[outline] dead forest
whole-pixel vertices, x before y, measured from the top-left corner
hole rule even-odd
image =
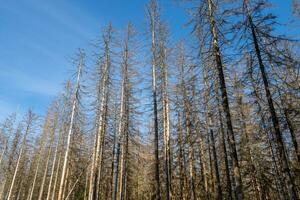
[[[39,115],[29,108],[26,114],[13,113],[0,123],[0,200],[7,200],[201,200],[220,199],[233,200],[251,199],[264,200],[298,200],[300,195],[300,37],[290,37],[285,29],[288,24],[280,24],[270,10],[271,4],[266,0],[183,0],[178,3],[190,8],[186,10],[189,20],[181,26],[190,30],[189,37],[182,40],[174,40],[167,21],[162,16],[169,9],[161,7],[160,1],[150,0],[145,7],[144,26],[142,31],[130,22],[120,30],[110,23],[100,29],[96,43],[90,46],[95,55],[88,55],[85,49],[79,49],[73,57],[73,73],[62,87],[62,92],[55,97],[44,115]],[[300,21],[300,1],[294,0],[292,6],[295,19]]]

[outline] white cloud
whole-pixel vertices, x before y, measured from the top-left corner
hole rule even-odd
[[[13,70],[11,69],[7,70],[3,70],[6,68],[0,67],[1,68],[0,73],[0,77],[3,81],[4,80],[6,87],[11,88],[17,91],[19,90],[33,93],[46,96],[54,96],[59,92],[60,88],[58,84],[55,81],[44,78],[40,77],[36,74],[29,74],[28,72],[19,70]]]

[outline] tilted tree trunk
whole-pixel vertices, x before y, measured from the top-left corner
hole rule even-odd
[[[25,150],[27,141],[27,137],[30,131],[30,127],[31,128],[34,116],[31,110],[29,110],[26,122],[26,127],[25,132],[22,143],[20,149],[20,151],[18,157],[17,163],[15,168],[13,177],[11,183],[7,198],[7,200],[9,200],[13,198],[13,190],[15,183],[17,174],[19,170],[20,161],[22,157]]]
[[[59,177],[59,170],[61,166],[61,161],[63,154],[63,152],[60,152],[57,164],[57,168],[55,173],[55,177],[53,186],[53,190],[51,198],[51,200],[55,200],[56,194],[56,190]],[[63,149],[63,148],[64,147],[60,148]]]
[[[226,184],[227,198],[228,200],[232,200],[233,199],[232,194],[232,187],[230,171],[228,158],[226,145],[225,132],[223,124],[222,113],[221,109],[222,109],[220,104],[218,95],[216,95],[217,97],[218,114],[218,118],[220,126],[221,135],[222,143],[221,143],[224,156],[225,173],[226,175]],[[218,91],[219,90],[215,91],[218,92]]]
[[[214,164],[214,169],[216,180],[216,184],[215,199],[222,199],[222,191],[220,177],[219,171],[218,162],[217,154],[215,144],[214,134],[212,129],[210,129],[210,136],[212,144],[212,149]]]
[[[265,92],[272,121],[275,135],[276,142],[279,153],[281,163],[282,167],[282,172],[284,175],[284,179],[286,179],[290,197],[292,199],[299,199],[298,196],[295,185],[293,176],[292,176],[288,163],[288,159],[286,155],[285,150],[284,144],[282,136],[280,129],[280,125],[278,119],[275,109],[272,97],[270,90],[269,83],[265,66],[262,59],[261,52],[258,42],[257,34],[255,28],[255,26],[252,20],[252,16],[249,14],[248,7],[248,2],[244,1],[246,15],[250,28],[253,43],[255,51],[256,56],[258,60],[259,67],[263,81]]]
[[[225,79],[224,71],[221,56],[221,52],[219,46],[216,23],[214,17],[213,5],[212,0],[207,0],[208,6],[208,11],[210,26],[210,30],[212,38],[212,43],[213,53],[215,57],[215,60],[218,73],[220,87],[221,93],[223,110],[225,113],[227,129],[228,129],[229,141],[228,141],[230,149],[231,156],[233,164],[233,168],[235,184],[235,191],[236,199],[239,200],[243,199],[243,195],[242,182],[238,157],[236,149],[235,138],[232,124],[230,111],[228,98]]]
[[[288,100],[286,98],[282,97],[282,94],[280,94],[281,98],[281,103],[283,107],[283,111],[284,115],[288,128],[290,132],[291,137],[294,149],[295,149],[296,157],[297,163],[298,161],[298,165],[300,168],[300,153],[298,145],[297,138],[294,125],[290,117],[288,106],[286,104],[288,103],[284,103]]]
[[[45,168],[42,181],[39,193],[38,200],[42,200],[44,188],[45,186],[46,177],[48,172],[48,166],[51,154],[53,141],[54,141],[55,133],[57,125],[58,117],[58,113],[55,114],[54,124],[53,122],[52,132],[50,136],[50,141],[48,149],[47,158],[45,165]]]
[[[57,170],[59,169],[60,157],[58,154],[59,154],[59,146],[61,142],[62,136],[63,128],[62,126],[59,130],[58,138],[57,140],[55,149],[54,154],[53,163],[52,163],[50,179],[48,185],[47,195],[46,200],[49,200],[51,196],[52,186],[53,179],[55,176],[54,172],[55,174],[56,162],[57,164]],[[64,109],[62,112],[62,117],[64,113]],[[54,189],[53,193],[55,193],[55,186]],[[59,158],[58,163],[57,160],[58,156]],[[53,185],[56,185],[55,182]]]
[[[280,199],[287,199],[286,195],[287,195],[284,189],[284,186],[282,178],[280,175],[279,171],[279,167],[278,165],[275,157],[276,153],[274,148],[273,147],[272,142],[273,138],[273,134],[268,132],[266,124],[262,111],[262,107],[259,102],[259,96],[257,88],[255,85],[253,76],[250,73],[250,77],[252,84],[252,88],[255,100],[254,103],[258,108],[258,115],[260,118],[262,122],[263,128],[266,133],[269,150],[271,156],[275,171],[275,175],[274,177],[276,185],[276,190]]]
[[[17,174],[19,170],[20,161],[22,157],[25,150],[27,141],[27,137],[29,133],[30,129],[32,125],[33,119],[34,118],[33,114],[31,110],[29,110],[28,113],[26,124],[26,128],[22,143],[20,151],[18,157],[17,164],[15,168],[13,177],[11,182],[10,187],[7,198],[7,200],[9,200],[13,198],[13,190],[15,183],[17,175]]]
[[[63,198],[65,186],[66,178],[67,177],[66,174],[68,166],[69,154],[70,152],[71,138],[73,134],[73,126],[76,109],[78,102],[79,93],[80,85],[80,80],[84,63],[84,54],[81,50],[80,53],[80,58],[78,66],[77,77],[76,81],[75,92],[72,101],[72,107],[70,123],[67,137],[67,141],[65,153],[64,158],[64,162],[63,162],[61,178],[59,188],[58,196],[58,200],[62,200]]]

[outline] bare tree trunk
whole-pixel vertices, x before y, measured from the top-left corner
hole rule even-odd
[[[59,176],[59,171],[61,164],[60,166],[61,162],[62,154],[64,152],[61,152],[58,159],[56,172],[55,174],[55,178],[53,186],[53,191],[52,193],[51,200],[54,200],[56,196],[56,188]],[[63,142],[62,143],[63,145]]]
[[[183,145],[182,132],[182,128],[180,112],[178,112],[178,126],[177,124],[178,138],[179,151],[178,155],[179,169],[179,199],[184,199],[183,196],[183,190],[185,186],[184,185],[184,172],[183,155]]]
[[[164,147],[165,170],[166,183],[165,181],[166,187],[166,200],[170,200],[171,196],[171,162],[170,155],[171,157],[170,146],[170,128],[169,109],[169,105],[168,84],[168,73],[166,61],[167,57],[167,51],[165,42],[166,38],[166,31],[164,25],[160,24],[159,25],[159,47],[160,45],[159,52],[159,62],[160,70],[161,86],[163,117],[163,125]]]
[[[110,47],[112,31],[112,27],[110,23],[106,32],[106,35],[104,39],[104,51],[105,60],[103,72],[104,73],[101,85],[102,86],[100,91],[102,92],[100,104],[98,124],[97,128],[97,132],[95,136],[96,140],[95,141],[95,145],[92,158],[92,162],[90,175],[89,190],[88,194],[90,200],[97,200],[99,193],[99,187],[101,176],[102,159],[104,139],[106,130],[108,98],[109,91],[108,90],[108,86],[110,78],[110,69],[111,65],[110,56]]]
[[[27,199],[30,200],[32,200],[32,198],[35,186],[38,173],[40,164],[40,160],[41,156],[39,156],[39,158],[37,162],[37,167],[36,168],[34,177],[32,185],[30,189],[30,193]]]
[[[252,38],[254,45],[255,52],[257,57],[259,66],[263,81],[265,91],[267,100],[272,121],[275,132],[276,143],[278,148],[281,162],[283,170],[284,178],[285,179],[286,179],[289,192],[290,198],[295,200],[299,199],[296,191],[296,187],[294,182],[294,178],[293,178],[288,165],[288,159],[285,152],[284,142],[283,141],[279,123],[277,115],[275,109],[271,93],[269,87],[269,82],[267,76],[267,72],[265,71],[265,67],[262,60],[260,49],[257,38],[256,32],[252,18],[248,11],[247,4],[247,2],[245,2],[245,7],[247,18],[249,23],[252,36]]]
[[[56,162],[58,155],[59,151],[58,153],[58,147],[59,149],[60,142],[62,135],[62,128],[60,128],[58,137],[55,149],[53,161],[51,171],[50,179],[49,181],[47,195],[46,200],[49,200],[51,195],[52,184],[55,170]],[[59,169],[60,156],[59,159],[57,163],[57,169]],[[64,109],[62,113],[64,114]],[[55,189],[54,192],[55,194]]]
[[[208,151],[209,161],[210,177],[209,182],[210,180],[209,191],[209,198],[211,198],[211,196],[214,196],[215,186],[215,182],[213,172],[213,168],[212,155],[211,151],[212,145],[211,146],[210,132],[208,127],[207,129],[207,137]]]
[[[76,110],[79,93],[80,83],[80,79],[84,63],[84,54],[81,50],[80,52],[80,59],[78,67],[77,77],[76,84],[75,92],[73,98],[72,108],[71,115],[69,130],[68,129],[67,144],[64,159],[62,171],[61,179],[60,183],[58,196],[58,200],[62,200],[64,195],[63,193],[65,185],[66,175],[68,162],[69,156],[70,147],[71,143],[71,138],[73,134],[73,128],[74,118]]]
[[[111,174],[110,191],[111,189],[110,194],[111,192],[110,196],[112,200],[114,199],[114,176],[115,162],[116,152],[116,148],[115,150],[116,146],[117,137],[116,135],[118,130],[117,125],[118,121],[117,123],[117,105],[115,105],[115,112],[114,123],[115,121],[114,132],[113,140],[112,157],[111,170]]]
[[[210,135],[212,144],[212,148],[214,160],[214,165],[216,181],[216,190],[215,195],[216,193],[215,199],[222,199],[222,193],[220,177],[218,164],[218,160],[216,151],[215,144],[214,134],[212,129],[210,129]]]
[[[249,136],[248,130],[246,122],[246,117],[244,113],[243,105],[242,94],[239,94],[238,92],[237,106],[238,104],[240,116],[240,120],[242,124],[242,128],[245,136],[246,147],[245,145],[246,152],[249,157],[246,158],[249,159],[250,170],[251,176],[250,178],[253,185],[253,188],[255,192],[256,196],[256,198],[261,200],[263,199],[262,194],[261,186],[260,185],[257,176],[257,168],[254,162],[253,153],[250,145],[251,143]]]
[[[219,105],[219,98],[217,98],[218,108],[218,112],[220,127],[222,142],[222,148],[224,155],[225,172],[226,176],[226,184],[227,198],[228,200],[232,200],[233,199],[232,194],[231,183],[230,172],[228,158],[226,145],[225,134],[224,130],[222,117],[221,112],[221,107]]]
[[[252,85],[252,90],[254,95],[255,101],[254,103],[258,106],[258,114],[262,122],[263,128],[266,133],[268,145],[269,145],[269,150],[271,155],[275,170],[275,174],[276,174],[274,177],[276,185],[277,192],[280,199],[288,199],[287,195],[285,191],[285,186],[282,177],[279,172],[279,167],[276,160],[275,156],[276,154],[275,149],[272,144],[274,143],[272,142],[274,137],[272,132],[268,131],[264,117],[263,113],[262,112],[262,107],[259,102],[260,97],[259,96],[257,87],[256,87],[252,69],[250,67],[250,77]]]
[[[186,92],[186,88],[183,77],[181,79],[181,87],[183,95],[184,103],[183,101],[184,106],[185,118],[186,129],[188,144],[188,151],[189,171],[189,190],[190,188],[189,195],[191,200],[195,200],[196,198],[195,186],[194,173],[194,153],[193,142],[192,138],[193,134],[192,127],[193,127],[191,119],[191,106]],[[181,69],[182,71],[183,73],[183,69]]]
[[[40,146],[38,150],[39,151],[38,154],[37,165],[36,167],[34,176],[32,186],[31,185],[29,196],[27,198],[28,200],[32,200],[33,195],[36,182],[37,177],[39,170],[40,165],[40,161],[42,157],[42,154],[41,156],[44,147],[45,139],[46,139],[47,135],[47,133],[42,137],[46,137],[44,138],[41,138],[41,141]],[[44,131],[45,132],[49,131],[45,128]],[[46,125],[47,127],[49,122],[45,122],[48,124]]]
[[[236,199],[238,200],[242,200],[243,199],[243,195],[242,182],[239,163],[236,149],[235,138],[233,129],[232,124],[230,111],[227,92],[224,73],[223,71],[223,67],[219,45],[218,36],[217,37],[216,23],[214,17],[213,5],[212,0],[207,0],[208,4],[209,13],[210,29],[213,41],[213,45],[212,43],[216,64],[219,78],[219,82],[221,91],[222,101],[223,111],[225,112],[226,120],[227,127],[230,140],[228,141],[230,148],[231,155],[233,163],[234,172],[235,188]]]
[[[294,127],[288,111],[289,111],[284,102],[285,102],[288,100],[285,98],[284,97],[285,101],[283,101],[282,96],[280,93],[281,99],[281,103],[283,107],[283,110],[286,121],[287,124],[290,132],[292,141],[295,151],[296,155],[296,159],[298,163],[299,168],[300,166],[300,151],[298,149],[298,145],[297,138],[295,133],[295,129]]]
[[[126,190],[127,170],[128,148],[128,143],[129,123],[129,87],[129,77],[128,73],[129,67],[129,61],[131,53],[129,48],[129,44],[131,37],[132,39],[133,32],[131,24],[128,24],[126,32],[126,39],[124,40],[123,59],[122,63],[123,67],[122,71],[123,73],[122,94],[121,101],[121,112],[120,123],[122,123],[122,135],[122,152],[120,164],[121,164],[120,175],[121,175],[120,179],[119,190],[119,200],[124,200],[126,196]],[[121,113],[124,112],[123,114]]]
[[[123,76],[122,87],[121,98],[120,115],[118,133],[117,151],[116,154],[116,162],[115,181],[114,179],[115,184],[114,185],[113,200],[115,200],[117,199],[117,195],[119,178],[119,165],[121,162],[121,169],[123,164],[123,162],[122,164],[123,159],[122,157],[120,162],[120,153],[121,143],[123,148],[124,135],[125,129],[124,121],[125,117],[124,111],[125,109],[125,92],[126,94],[125,88],[126,84],[125,77],[125,67],[123,70]],[[125,156],[123,154],[123,152],[124,150],[122,148],[121,157]],[[122,169],[121,170],[122,172]],[[122,177],[122,174],[121,175]]]
[[[22,143],[22,144],[18,157],[17,163],[15,168],[13,178],[10,187],[8,195],[7,200],[10,200],[12,198],[14,185],[15,183],[17,174],[19,169],[20,161],[24,152],[24,148],[26,147],[26,142],[28,134],[29,134],[30,128],[32,124],[33,118],[33,114],[31,110],[29,110],[28,113],[28,115],[25,133]]]
[[[150,3],[148,10],[149,14],[150,25],[150,29],[152,40],[152,44],[151,48],[152,54],[152,87],[153,109],[154,131],[154,142],[155,170],[155,198],[156,200],[160,200],[161,198],[160,192],[160,188],[159,161],[159,143],[158,139],[159,134],[158,127],[158,119],[157,98],[157,90],[156,71],[156,67],[157,63],[156,58],[156,35],[158,12],[157,4],[156,0],[152,0]]]
[[[44,173],[41,185],[41,188],[40,188],[38,200],[41,200],[43,195],[44,187],[46,178],[48,171],[48,166],[51,154],[53,141],[54,141],[55,134],[57,123],[58,118],[58,114],[57,113],[55,117],[54,121],[55,120],[53,125],[52,134],[50,140],[49,148],[46,162],[45,167]]]

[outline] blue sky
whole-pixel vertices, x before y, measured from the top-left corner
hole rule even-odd
[[[111,21],[116,28],[123,28],[129,20],[134,23],[138,30],[143,30],[146,24],[145,17],[145,4],[149,1],[145,0],[0,0],[0,121],[10,113],[16,111],[22,113],[30,107],[40,114],[44,113],[47,107],[56,94],[61,90],[63,82],[70,77],[72,66],[70,60],[78,48],[90,48],[90,43],[99,36],[102,27]],[[162,6],[162,10],[164,17],[170,24],[171,33],[178,38],[184,36],[182,29],[187,20],[183,9],[171,0],[161,0]],[[291,1],[279,0],[271,0],[275,4],[274,13],[280,16],[280,21],[286,22],[291,19],[290,14],[290,7]]]

